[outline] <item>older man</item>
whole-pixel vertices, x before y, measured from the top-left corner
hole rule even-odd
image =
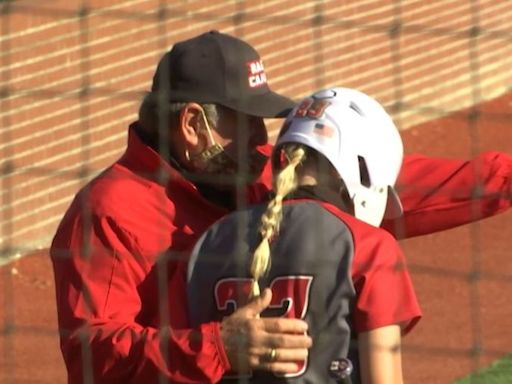
[[[51,254],[55,275],[61,346],[70,382],[118,383],[165,382],[197,383],[216,382],[228,371],[255,368],[284,373],[293,372],[305,357],[312,341],[305,334],[306,324],[297,319],[261,318],[257,315],[270,304],[271,294],[267,291],[258,299],[222,320],[191,329],[189,325],[183,268],[189,248],[209,225],[236,207],[265,199],[271,183],[270,150],[263,118],[284,116],[294,104],[291,100],[273,92],[268,86],[263,64],[255,49],[243,41],[228,35],[212,31],[178,43],[164,55],[158,66],[151,91],[141,103],[138,121],[129,126],[127,147],[123,156],[79,192],[63,218],[52,243]],[[406,183],[402,197],[405,228],[391,220],[386,227],[399,236],[409,236],[444,229],[496,213],[510,206],[510,202],[496,192],[511,191],[511,158],[501,154],[485,154],[471,161],[451,161],[421,157],[406,157],[398,184]],[[473,188],[483,180],[484,194],[474,197]],[[426,179],[430,189],[406,187]],[[482,209],[471,215],[471,206],[475,199]],[[268,350],[278,349],[280,353],[269,361]],[[458,196],[448,193],[452,187],[459,190]]]

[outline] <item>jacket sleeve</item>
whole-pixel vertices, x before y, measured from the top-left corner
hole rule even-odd
[[[160,314],[160,324],[156,327],[142,325],[136,319],[141,310],[141,299],[138,292],[149,271],[155,268],[137,252],[136,244],[130,236],[107,217],[88,217],[89,224],[85,225],[81,222],[84,218],[78,215],[65,217],[54,238],[50,252],[55,274],[58,316],[62,351],[68,372],[69,383],[155,383],[160,382],[205,383],[218,381],[230,366],[221,343],[218,323],[203,324],[199,329],[174,329],[169,325],[173,322]],[[159,295],[158,291],[154,294],[156,302],[167,300],[166,295]],[[177,304],[173,302],[171,310],[180,311],[183,302]],[[185,298],[184,293],[172,292]],[[166,268],[167,273],[173,273],[172,269]],[[170,291],[172,287],[165,287]]]
[[[430,158],[425,156],[415,155],[406,156],[397,183],[397,189],[404,208],[404,215],[400,219],[384,221],[382,226],[398,238],[404,238],[427,234],[448,229],[482,219],[503,212],[512,205],[512,156],[497,152],[485,152],[470,160],[456,160],[441,158]]]

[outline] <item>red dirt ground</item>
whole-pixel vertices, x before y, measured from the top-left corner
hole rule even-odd
[[[510,211],[474,224],[435,234],[401,242],[413,273],[413,280],[425,315],[418,326],[405,340],[404,366],[405,376],[408,383],[448,383],[512,351],[512,330],[510,323],[512,308],[510,301],[512,294],[512,264],[511,255],[512,213]],[[468,158],[481,151],[494,150],[512,154],[512,93],[481,105],[481,118],[471,131],[477,145],[474,149],[470,140],[470,129],[465,113],[460,113],[413,128],[404,134],[407,151],[439,156]],[[481,277],[478,281],[471,283],[468,274],[472,269],[479,266]],[[472,353],[479,344],[481,355]]]
[[[404,344],[404,370],[407,383],[446,384],[512,351],[512,329],[509,325],[512,314],[510,299],[512,295],[512,274],[511,247],[512,211],[474,224],[433,235],[402,241],[412,271],[415,285],[425,316],[412,334],[406,337]],[[47,253],[40,251],[0,268],[0,383],[62,383],[66,381],[64,367],[59,351],[55,309],[53,276]],[[512,154],[512,93],[482,105],[483,114],[472,132],[478,147],[472,149],[467,120],[463,113],[427,123],[404,132],[405,145],[408,153],[416,152],[437,156],[468,158],[478,151],[497,150]],[[478,281],[471,283],[468,276],[476,259],[482,273]],[[472,354],[475,345],[480,345],[481,354]]]

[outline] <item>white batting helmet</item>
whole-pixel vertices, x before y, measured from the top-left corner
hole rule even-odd
[[[325,156],[335,168],[343,180],[353,201],[356,217],[375,226],[379,226],[383,218],[395,218],[402,214],[402,207],[394,186],[401,167],[403,156],[403,144],[399,133],[391,118],[378,102],[362,92],[352,89],[339,87],[322,90],[302,100],[291,112],[285,122],[276,143],[276,148],[285,143],[301,143],[316,150]]]

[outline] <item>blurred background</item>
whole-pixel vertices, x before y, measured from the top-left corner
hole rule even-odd
[[[123,153],[128,123],[136,119],[139,101],[150,85],[155,66],[162,54],[177,42],[213,28],[245,39],[260,51],[271,87],[295,99],[326,86],[355,87],[378,99],[393,116],[403,134],[407,152],[418,152],[439,156],[469,158],[484,150],[498,150],[511,154],[512,78],[512,1],[441,0],[428,2],[419,0],[248,0],[181,0],[50,0],[0,0],[0,264],[4,264],[0,278],[0,382],[45,383],[66,381],[58,349],[51,269],[45,251],[60,219],[77,189]],[[510,312],[503,300],[511,295],[510,237],[512,216],[506,214],[478,224],[403,242],[426,316],[405,347],[405,370],[410,383],[449,382],[489,363],[510,351],[502,345],[512,345],[512,335],[505,325]],[[475,271],[490,275],[488,285],[471,279]],[[268,121],[271,141],[275,138],[279,121]],[[484,340],[494,337],[497,341],[486,349]]]

